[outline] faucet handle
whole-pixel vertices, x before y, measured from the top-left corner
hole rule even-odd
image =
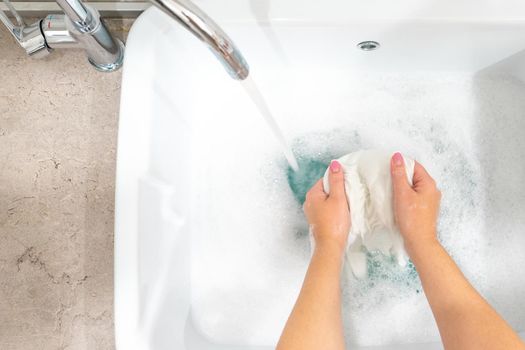
[[[17,24],[14,23],[8,18],[7,13],[0,9],[0,19],[20,45],[25,49],[28,55],[37,58],[43,57],[49,54],[50,49],[47,45],[46,41],[41,29],[41,20],[29,25],[27,25],[23,19],[13,6],[9,0],[3,0],[4,3],[13,17],[16,19]]]

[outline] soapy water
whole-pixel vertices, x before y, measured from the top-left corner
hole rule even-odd
[[[525,279],[519,269],[525,262],[522,252],[525,223],[522,213],[525,186],[519,184],[512,187],[503,179],[508,173],[525,179],[524,156],[519,154],[525,143],[517,129],[525,130],[523,118],[525,85],[507,77],[479,77],[451,74],[436,76],[411,76],[385,75],[361,79],[358,86],[330,90],[292,89],[286,84],[276,87],[271,101],[285,95],[288,100],[310,101],[311,95],[322,94],[325,105],[304,106],[298,113],[299,105],[290,103],[288,126],[284,122],[284,129],[293,131],[291,145],[297,157],[299,172],[292,171],[278,148],[244,148],[216,143],[213,150],[222,157],[207,159],[206,177],[201,194],[192,245],[192,316],[198,329],[213,342],[226,344],[275,345],[298,294],[310,256],[308,229],[301,207],[306,192],[315,181],[322,176],[330,160],[360,149],[382,149],[402,152],[421,162],[436,180],[443,194],[438,230],[440,240],[470,280],[518,330],[525,328],[525,305],[516,296],[525,293]],[[371,251],[367,255],[368,279],[356,280],[346,270],[343,276],[343,314],[347,346],[436,341],[439,335],[414,266],[399,267],[392,258]],[[328,75],[314,78],[324,89],[332,85]],[[241,171],[232,170],[238,159],[250,159],[249,166],[243,166]]]
[[[347,267],[343,276],[343,305],[346,325],[355,324],[371,319],[379,310],[387,316],[391,310],[383,310],[384,305],[395,303],[398,308],[402,304],[404,309],[408,309],[412,303],[422,310],[426,309],[421,282],[412,261],[403,267],[399,266],[393,257],[384,255],[377,251],[366,253],[368,278],[360,280],[355,279]],[[302,205],[307,191],[324,173],[331,159],[335,159],[345,154],[368,148],[375,142],[361,130],[362,126],[357,125],[346,130],[342,128],[324,133],[309,133],[294,141],[294,149],[298,155],[300,168],[297,173],[287,166],[287,181],[298,204]],[[445,199],[443,205],[445,213],[454,212],[463,218],[473,215],[472,209],[479,195],[476,191],[478,184],[470,160],[448,137],[442,125],[438,123],[430,123],[429,133],[425,135],[427,146],[438,159],[443,154],[453,153],[455,160],[450,164],[442,160],[436,170],[440,173],[452,173],[453,179],[444,178],[439,186],[460,195],[462,199],[461,208]],[[441,218],[440,233],[446,243],[450,233],[447,227],[459,227],[461,223],[455,222],[455,215],[446,214]],[[432,319],[427,309],[425,324],[419,325],[421,334],[431,332]],[[356,342],[362,335],[347,326],[347,339],[353,339],[352,344]],[[357,342],[362,344],[377,345],[383,342],[368,338]],[[355,328],[368,328],[370,333],[377,325],[369,324],[365,327],[361,324]],[[309,230],[305,229],[297,235],[306,237]],[[393,332],[385,329],[382,337]],[[405,127],[411,129],[412,125],[408,123]],[[411,341],[418,341],[417,337]],[[337,145],[335,150],[333,144]]]

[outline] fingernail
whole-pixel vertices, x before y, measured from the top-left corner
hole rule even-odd
[[[333,160],[330,165],[330,169],[332,173],[337,173],[339,172],[341,168],[341,164],[336,160]]]
[[[402,153],[397,152],[393,154],[392,160],[394,165],[397,166],[402,166],[403,164],[403,158],[401,154]]]

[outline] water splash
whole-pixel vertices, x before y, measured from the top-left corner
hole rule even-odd
[[[287,160],[291,168],[296,172],[299,168],[298,163],[294,154],[272,114],[264,98],[259,89],[250,76],[241,82],[242,86],[255,105],[266,122],[280,145]]]

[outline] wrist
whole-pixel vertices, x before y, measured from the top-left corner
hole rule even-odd
[[[436,233],[431,233],[433,234],[415,240],[405,241],[405,248],[412,260],[425,251],[434,247],[441,247],[441,245],[437,238]]]
[[[314,254],[318,254],[336,257],[342,259],[343,255],[344,256],[346,245],[341,242],[332,239],[332,240],[315,240]]]

